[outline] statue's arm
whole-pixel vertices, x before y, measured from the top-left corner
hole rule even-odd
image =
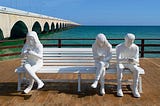
[[[118,65],[120,63],[127,63],[128,62],[128,58],[124,58],[126,57],[122,58],[121,55],[121,48],[117,47],[116,46],[116,51],[117,61]]]
[[[139,48],[137,47],[135,47],[135,53],[133,58],[129,58],[128,61],[129,63],[134,64],[139,64]]]
[[[134,58],[133,59],[133,63],[135,63],[139,64],[139,47],[137,47],[136,50],[136,54]]]
[[[29,51],[29,55],[32,55],[37,57],[41,59],[43,58],[43,46],[39,46],[38,51],[38,53],[37,53],[34,51]]]
[[[21,51],[21,56],[22,58],[26,56],[27,56],[28,50],[27,51],[27,47],[28,46],[24,45]]]
[[[104,59],[105,62],[109,62],[112,57],[112,46],[110,45],[107,51],[108,51],[106,57]]]
[[[94,60],[100,60],[100,56],[98,56],[97,51],[97,49],[93,43],[92,47],[92,51]]]

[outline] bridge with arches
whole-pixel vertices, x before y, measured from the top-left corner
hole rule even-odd
[[[23,11],[15,9],[4,7],[0,6],[0,40],[1,40],[5,38],[18,38],[25,37],[27,32],[30,31],[35,31],[39,34],[40,33],[44,33],[57,31],[63,29],[72,27],[77,26],[80,24],[71,21],[58,18],[48,16],[34,13]]]

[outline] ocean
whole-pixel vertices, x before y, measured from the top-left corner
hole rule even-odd
[[[160,26],[79,26],[71,29],[58,32],[45,34],[41,34],[40,33],[39,38],[94,38],[98,35],[97,34],[101,33],[105,34],[108,39],[113,38],[119,38],[123,39],[127,33],[131,33],[135,34],[136,38],[153,38],[160,39]],[[62,43],[82,44],[80,43],[84,44],[85,42],[85,44],[89,43],[90,44],[94,43],[94,41],[85,41],[81,40],[83,41],[65,41]],[[160,54],[156,53],[158,54],[145,54],[144,57],[155,58],[160,58]],[[155,51],[160,51],[160,47],[159,46],[157,47],[147,47],[143,48],[148,51],[148,50],[151,51],[157,50]],[[148,40],[144,42],[147,43],[151,44],[153,43],[160,44],[160,40]],[[125,42],[122,40],[114,41],[109,41],[111,44],[116,43],[120,43]],[[11,53],[12,51],[11,49],[6,49],[8,50],[1,51],[1,53]],[[53,43],[56,41],[52,41],[48,40],[49,41],[40,41],[43,43]],[[135,41],[136,44],[140,43],[140,41]],[[17,50],[15,51],[19,51],[22,49],[15,49]],[[4,44],[0,44],[0,46],[2,45]],[[19,44],[21,43],[16,43]]]
[[[49,38],[95,38],[98,33],[103,33],[105,34],[107,38],[125,38],[123,37],[127,34],[125,33],[132,33],[136,35],[136,38],[160,38],[160,26],[78,26],[80,27],[76,27],[72,29],[67,30],[57,33],[51,34],[47,36]],[[45,36],[41,36],[41,38],[45,38],[47,37]]]
[[[135,34],[136,38],[153,38],[160,39],[160,26],[80,26],[72,29],[67,30],[52,34],[50,34],[44,35],[39,37],[42,38],[94,38],[98,35],[97,34],[101,33],[105,34],[108,39],[113,38],[119,38],[123,39],[127,33],[131,33]],[[67,41],[63,43],[79,43],[77,44],[86,43],[93,43],[94,41]],[[147,51],[156,50],[160,51],[160,47],[145,47],[144,49]],[[160,44],[160,40],[146,40],[145,43],[149,43],[150,44],[155,43]],[[145,57],[160,57],[160,54],[145,54]],[[112,43],[110,44],[117,43],[122,43],[123,41],[124,40],[115,41],[113,40],[108,42]],[[140,40],[136,40],[135,42],[136,44],[140,44],[141,43]],[[52,42],[53,44],[53,41],[47,41],[50,43]]]

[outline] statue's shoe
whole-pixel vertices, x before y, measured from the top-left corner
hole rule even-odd
[[[105,95],[105,90],[106,89],[102,88],[100,89],[100,93],[102,96]]]
[[[124,96],[122,90],[123,89],[118,89],[117,92],[117,96],[122,97]]]
[[[23,93],[28,94],[31,90],[32,88],[29,87],[27,88],[23,91]]]
[[[37,89],[41,89],[44,85],[44,84],[41,80],[38,84],[38,85]]]
[[[134,91],[136,92],[133,91],[133,95],[134,97],[139,98],[141,97],[138,91]]]
[[[95,81],[91,86],[93,88],[97,88],[98,82],[99,81]]]

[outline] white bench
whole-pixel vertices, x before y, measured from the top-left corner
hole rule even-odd
[[[44,62],[44,65],[41,70],[37,71],[37,73],[52,73],[57,74],[55,73],[68,74],[77,74],[78,76],[77,80],[71,80],[75,82],[75,81],[78,82],[78,92],[82,91],[81,90],[81,74],[95,74],[96,69],[94,65],[93,55],[92,52],[92,48],[44,48],[43,58]],[[116,68],[116,56],[115,49],[113,49],[112,58],[110,62],[110,66],[109,69],[106,70],[106,74],[115,74],[117,73]],[[22,82],[25,78],[26,77],[21,74],[26,72],[24,71],[19,71],[15,70],[18,74],[18,86],[17,90],[20,91],[21,89],[21,84]],[[145,74],[144,70],[141,67],[141,70],[139,78],[139,92],[142,93],[142,81],[141,74]],[[132,72],[127,69],[126,69],[122,72],[125,74],[132,74]],[[64,80],[57,80],[53,79],[51,80],[54,82],[63,82]],[[43,81],[50,81],[50,79],[46,79]],[[22,63],[23,65],[23,61],[22,59]],[[128,80],[126,81],[130,81],[132,80]],[[66,82],[69,80],[65,80],[66,81]],[[116,82],[116,79],[115,80]]]

